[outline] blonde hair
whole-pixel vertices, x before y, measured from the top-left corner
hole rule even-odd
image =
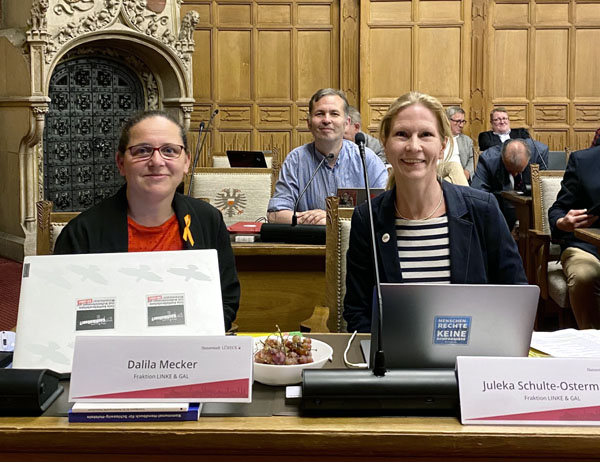
[[[433,114],[437,122],[438,128],[442,143],[446,141],[451,144],[451,148],[448,152],[450,156],[452,152],[454,143],[449,121],[444,108],[440,101],[435,97],[415,91],[411,91],[397,98],[390,106],[380,123],[379,137],[384,146],[389,137],[393,120],[399,112],[415,104],[419,104],[430,110]],[[392,189],[395,185],[395,179],[393,170],[389,173],[388,180],[387,189]],[[443,160],[445,163],[448,159]]]

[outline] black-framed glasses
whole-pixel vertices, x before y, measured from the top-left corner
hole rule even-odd
[[[508,121],[510,119],[507,117],[502,117],[493,119],[492,118],[492,122],[496,122],[495,123]]]
[[[130,146],[126,149],[130,151],[131,157],[135,160],[148,160],[154,155],[154,151],[158,151],[161,157],[166,160],[174,160],[179,158],[184,149],[184,146],[175,144],[168,143],[157,147],[147,144],[141,144]]]
[[[465,125],[467,123],[466,120],[463,119],[461,120],[450,119],[450,121],[455,123],[461,126]]]

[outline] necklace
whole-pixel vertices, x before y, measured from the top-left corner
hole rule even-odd
[[[420,219],[412,219],[402,216],[398,209],[396,201],[394,203],[395,211],[397,216],[402,219],[409,220],[427,220],[429,219],[438,211],[442,204],[443,200],[443,191],[441,191],[440,199],[438,203],[431,213],[425,217]]]

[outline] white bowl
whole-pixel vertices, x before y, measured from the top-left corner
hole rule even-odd
[[[259,382],[268,385],[276,385],[276,386],[293,384],[301,382],[302,378],[302,370],[311,368],[312,369],[322,368],[327,361],[332,357],[333,349],[325,343],[311,338],[311,346],[313,363],[292,365],[275,365],[258,363],[254,362],[254,379]],[[262,348],[264,342],[268,337],[264,336],[254,338],[254,351],[255,353]]]

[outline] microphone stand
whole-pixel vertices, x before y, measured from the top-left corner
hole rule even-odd
[[[193,184],[194,176],[194,172],[196,168],[200,150],[200,148],[199,150],[202,133],[203,131],[205,126],[204,121],[201,121],[199,128],[198,143],[196,144],[196,148],[190,179],[190,183],[189,183],[187,195],[191,197],[191,193]]]
[[[313,173],[311,177],[298,197],[294,205],[294,207],[291,225],[292,227],[297,226],[297,208],[300,200],[303,196],[308,188],[311,184],[315,176],[322,166],[325,161],[333,159],[336,156],[332,153],[329,154],[322,157],[324,158],[320,162],[318,166]]]
[[[219,109],[215,109],[211,115],[209,119],[208,123],[204,132],[204,137],[201,137],[204,126],[204,122],[201,122],[200,127],[198,138],[199,142],[196,146],[196,154],[195,156],[191,174],[190,183],[188,190],[188,196],[192,195],[191,194],[193,182],[194,174],[197,164],[199,153],[201,152],[205,142],[213,120],[215,116],[219,113]]]
[[[367,200],[369,219],[371,243],[371,247],[375,279],[375,286],[377,294],[378,313],[379,313],[377,349],[374,358],[373,371],[374,375],[380,377],[384,376],[386,372],[385,363],[385,356],[382,343],[382,332],[383,318],[382,301],[380,281],[380,277],[378,269],[378,264],[375,233],[371,198],[365,154],[365,138],[363,134],[358,132],[355,139],[358,145],[362,163]]]

